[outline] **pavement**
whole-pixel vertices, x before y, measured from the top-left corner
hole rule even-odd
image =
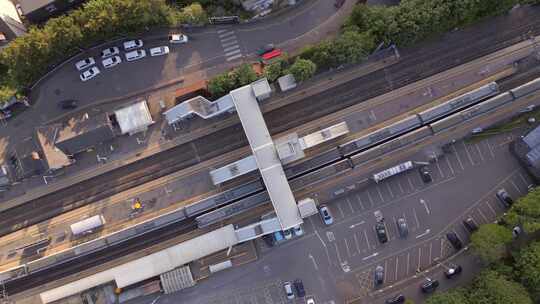
[[[289,52],[293,53],[303,47],[304,43],[317,41],[337,33],[344,19],[353,7],[354,1],[349,1],[337,11],[330,1],[320,0],[300,1],[296,8],[247,24],[192,28],[184,31],[190,38],[190,42],[184,45],[170,45],[171,53],[167,56],[147,58],[131,63],[124,62],[120,65],[106,70],[101,68],[102,72],[99,76],[87,82],[81,82],[72,63],[89,56],[99,59],[99,52],[103,48],[115,45],[121,46],[121,40],[90,49],[66,62],[37,85],[31,95],[31,108],[23,111],[10,120],[0,128],[0,156],[5,156],[20,142],[32,140],[35,127],[54,121],[71,113],[56,107],[56,101],[67,99],[78,99],[79,109],[72,112],[92,112],[112,110],[127,102],[139,99],[166,99],[174,104],[174,91],[227,70],[244,62],[256,61],[255,52],[260,46],[271,42]],[[169,31],[151,32],[143,39],[146,48],[168,44],[167,37]],[[29,189],[42,185],[44,181],[40,176],[29,180],[27,185],[10,193],[3,193],[4,200],[24,193]],[[147,141],[144,135],[134,143],[124,145],[126,151],[131,151]],[[77,167],[66,171],[78,171]],[[55,177],[49,176],[49,181],[53,181]],[[94,154],[88,158],[96,159]],[[303,36],[310,36],[307,41]],[[80,164],[85,164],[84,158]]]

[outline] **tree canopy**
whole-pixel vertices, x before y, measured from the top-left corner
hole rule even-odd
[[[461,289],[452,290],[440,293],[436,293],[429,297],[425,302],[425,304],[470,304],[466,291]]]
[[[495,224],[486,224],[480,226],[479,230],[475,232],[471,235],[471,247],[474,253],[487,263],[493,263],[504,257],[506,253],[506,246],[512,239],[512,234],[510,230],[505,227]]]
[[[540,231],[540,186],[525,196],[518,199],[512,206],[508,212],[505,218],[506,222],[512,226],[519,225],[523,227],[524,231],[528,233],[532,233]]]
[[[317,67],[315,63],[314,63],[310,60],[299,58],[297,58],[295,62],[290,66],[289,71],[294,77],[295,77],[296,81],[301,82],[310,78],[315,74]]]
[[[492,270],[486,270],[476,277],[473,286],[469,290],[469,298],[471,304],[506,304],[510,303],[515,304],[533,304],[533,303],[526,289],[518,283],[512,281]]]
[[[520,280],[525,287],[527,287],[532,294],[536,301],[540,301],[540,241],[538,241],[533,243],[526,248],[522,249],[516,260],[516,271]]]

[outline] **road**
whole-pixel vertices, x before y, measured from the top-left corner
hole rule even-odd
[[[450,34],[444,40],[428,43],[417,48],[402,51],[403,60],[398,64],[367,76],[353,80],[313,97],[304,99],[289,106],[265,114],[272,135],[316,119],[326,114],[334,112],[367,99],[428,76],[513,43],[522,39],[519,33],[532,28],[537,30],[536,25],[532,25],[525,19],[514,20],[515,16],[506,16],[482,25],[476,28]],[[78,185],[35,200],[30,204],[5,213],[7,219],[16,222],[18,217],[25,215],[25,219],[34,218],[16,226],[10,225],[17,229],[52,216],[72,206],[81,206],[159,177],[192,165],[196,163],[227,152],[247,144],[242,133],[238,132],[240,126],[234,125],[215,132],[192,143],[179,146],[154,156],[116,170]],[[498,26],[506,24],[507,31],[492,32],[494,23]],[[34,208],[37,206],[47,206],[48,213]],[[530,14],[540,14],[540,10],[530,10]],[[41,217],[30,215],[26,212],[40,213]],[[178,154],[187,157],[179,159]],[[184,132],[194,132],[191,128]],[[443,57],[440,53],[445,50]],[[149,171],[148,168],[157,168]],[[68,179],[69,175],[62,177]]]
[[[257,262],[215,274],[195,287],[176,294],[162,296],[159,303],[194,303],[304,303],[304,300],[286,301],[281,285],[283,281],[299,278],[303,280],[307,294],[315,297],[317,303],[340,303],[359,298],[363,299],[360,303],[375,303],[407,286],[418,283],[413,279],[417,270],[423,271],[452,255],[456,252],[445,239],[444,232],[454,231],[467,243],[468,235],[460,220],[470,216],[479,224],[491,222],[505,210],[495,197],[496,190],[503,187],[515,198],[525,194],[531,181],[508,151],[509,135],[515,138],[516,134],[502,134],[481,141],[456,143],[450,152],[429,166],[434,180],[429,184],[423,183],[416,169],[358,192],[352,193],[328,203],[336,223],[329,227],[325,226],[317,216],[311,217],[304,225],[305,235],[271,248],[261,241],[257,241],[260,256]],[[373,213],[379,209],[384,215],[389,237],[389,243],[380,244],[373,229],[375,219]],[[406,218],[409,228],[409,235],[405,240],[398,237],[395,221],[399,217]],[[385,281],[382,286],[374,288],[373,271],[378,264],[385,268]],[[129,304],[148,303],[146,299],[134,300]],[[420,292],[410,294],[421,301]],[[425,159],[423,154],[418,154],[415,159]],[[441,279],[442,288],[448,283]]]

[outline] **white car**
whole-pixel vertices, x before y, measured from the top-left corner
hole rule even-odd
[[[102,63],[105,68],[110,68],[115,66],[122,62],[120,56],[113,56],[115,57],[110,57],[103,60]]]
[[[89,80],[93,78],[100,73],[100,70],[96,67],[95,66],[84,72],[81,75],[80,73],[80,78],[83,82]]]
[[[186,35],[182,34],[173,34],[169,35],[169,42],[175,44],[181,44],[186,43],[188,42],[188,38]]]
[[[77,69],[78,70],[80,71],[85,69],[95,64],[95,61],[93,57],[89,57],[89,58],[84,59],[80,61],[75,64]]]
[[[132,51],[125,54],[127,62],[128,61],[134,61],[145,57],[146,55],[146,54],[145,50],[134,50],[136,51]]]
[[[101,53],[101,58],[107,58],[112,56],[120,54],[119,53],[119,48],[117,47],[109,47],[111,48],[104,49]]]
[[[143,44],[142,40],[131,40],[123,43],[124,50],[127,51],[135,49],[140,48],[144,45]]]
[[[307,298],[306,299],[306,304],[315,304],[315,302],[314,298],[310,297],[309,297]]]
[[[169,53],[169,48],[166,46],[162,46],[158,47],[152,48],[150,50],[150,53],[152,57],[157,56],[165,55]]]

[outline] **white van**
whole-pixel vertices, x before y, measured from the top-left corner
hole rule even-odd
[[[135,49],[140,48],[144,45],[143,44],[142,40],[131,40],[123,43],[123,46],[125,51],[129,51]]]
[[[125,54],[127,62],[128,61],[134,61],[145,57],[146,55],[146,54],[145,50],[134,50],[136,51],[132,51]]]

